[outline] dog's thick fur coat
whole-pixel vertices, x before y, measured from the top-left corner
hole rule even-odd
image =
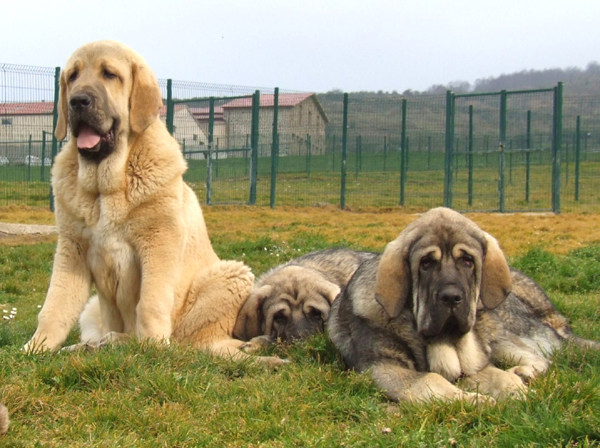
[[[374,253],[349,250],[344,248],[333,248],[310,253],[275,267],[258,277],[251,293],[241,309],[234,331],[234,336],[260,346],[268,345],[278,339],[287,342],[301,339],[323,330],[329,316],[331,304],[362,262],[375,257]]]
[[[71,137],[56,158],[52,171],[52,185],[55,196],[56,220],[59,235],[49,290],[38,320],[37,330],[25,348],[29,350],[56,350],[61,346],[79,317],[83,343],[94,345],[126,335],[167,343],[172,339],[221,355],[247,357],[239,348],[243,341],[232,339],[232,332],[239,309],[252,288],[253,276],[249,268],[240,262],[220,260],[212,248],[197,198],[182,178],[187,167],[178,144],[159,119],[162,97],[156,78],[140,55],[122,44],[110,41],[99,41],[82,46],[69,58],[60,78],[59,120],[54,134],[62,141],[70,127]],[[99,292],[88,302],[92,283]]]
[[[544,292],[530,279],[520,272],[510,269],[496,240],[467,218],[449,209],[438,208],[429,211],[405,228],[377,259],[363,263],[333,305],[328,326],[330,338],[341,353],[348,367],[361,371],[369,371],[374,381],[391,400],[422,401],[432,398],[494,401],[498,398],[521,395],[526,382],[549,369],[548,357],[565,340],[571,340],[582,346],[599,348],[600,344],[573,336],[564,316],[559,314]],[[509,370],[501,370],[497,365],[509,366]]]

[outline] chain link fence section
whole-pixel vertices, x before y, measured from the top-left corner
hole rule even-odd
[[[25,66],[6,64],[0,64],[0,205],[23,204],[48,207],[50,194],[49,185],[51,158],[55,80],[55,69],[51,68]]]
[[[369,207],[403,207],[414,212],[445,204],[462,211],[518,211],[599,212],[600,202],[600,97],[561,97],[560,114],[556,111],[558,87],[531,91],[465,95],[410,95],[331,92],[324,94],[279,89],[159,80],[165,102],[160,117],[180,144],[189,167],[185,177],[203,203],[307,206],[330,205],[353,209]],[[0,205],[52,206],[49,181],[52,157],[61,147],[52,134],[56,116],[54,105],[58,92],[58,69],[0,64]]]

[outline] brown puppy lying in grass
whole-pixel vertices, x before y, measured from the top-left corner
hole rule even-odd
[[[238,338],[250,342],[243,347],[247,350],[272,344],[278,339],[287,342],[304,338],[315,333],[323,331],[329,316],[331,304],[361,263],[377,256],[373,253],[356,251],[340,248],[335,248],[313,252],[273,268],[260,276],[256,281],[251,293],[240,311],[233,334]]]

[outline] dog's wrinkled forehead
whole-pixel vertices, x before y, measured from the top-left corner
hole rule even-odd
[[[71,77],[76,71],[79,76],[85,77],[88,74],[96,74],[100,71],[104,70],[119,77],[125,82],[130,75],[132,66],[134,59],[138,57],[135,52],[124,45],[120,43],[111,41],[99,41],[89,43],[77,49],[68,59],[65,67],[67,78]]]
[[[407,229],[410,242],[409,254],[412,262],[424,256],[431,257],[438,260],[447,256],[457,257],[464,253],[468,253],[477,258],[482,257],[485,250],[485,234],[474,222],[455,211],[443,207],[431,210],[412,223]]]

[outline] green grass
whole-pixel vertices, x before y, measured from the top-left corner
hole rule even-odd
[[[548,374],[534,381],[525,400],[504,402],[492,407],[467,405],[460,403],[432,403],[421,406],[389,403],[366,376],[346,371],[327,337],[321,334],[292,347],[278,346],[270,351],[293,362],[274,371],[251,363],[217,359],[183,346],[160,347],[135,341],[93,353],[27,355],[19,350],[35,330],[38,306],[42,303],[50,277],[54,243],[12,247],[0,246],[0,309],[17,309],[16,319],[0,321],[0,398],[10,409],[13,423],[8,434],[1,439],[2,446],[94,447],[107,446],[147,447],[244,446],[286,447],[291,446],[381,446],[481,446],[500,447],[597,446],[600,442],[600,353],[567,347],[557,354]],[[512,264],[530,274],[547,290],[581,336],[600,340],[598,323],[600,284],[600,245],[591,245],[560,257],[536,248],[511,260]],[[233,243],[217,237],[213,242],[220,257],[243,259],[258,274],[280,262],[317,249],[346,244],[344,240],[329,241],[318,234],[299,233],[284,244],[266,237]],[[75,329],[69,338],[69,343],[78,340]]]

